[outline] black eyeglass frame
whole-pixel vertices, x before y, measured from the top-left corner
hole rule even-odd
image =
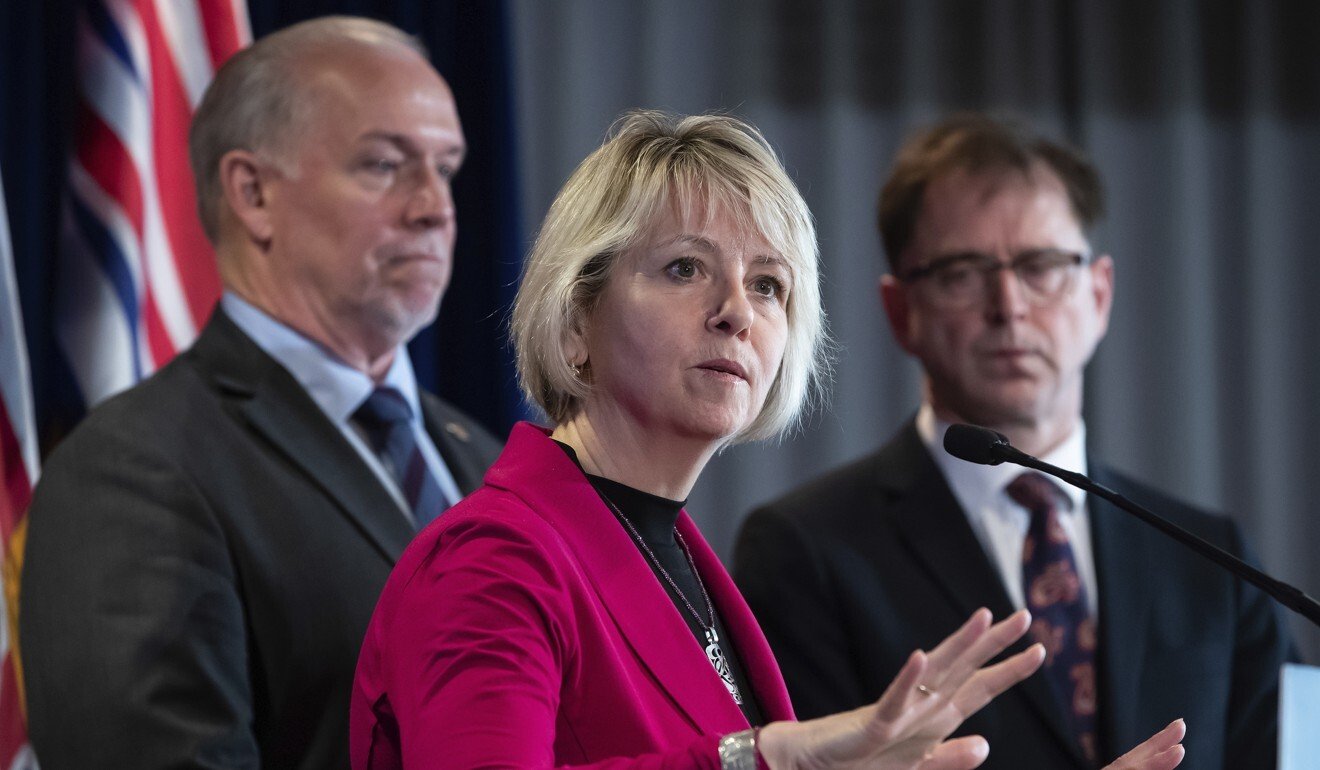
[[[992,273],[1007,269],[1013,271],[1020,284],[1030,292],[1035,292],[1018,271],[1033,260],[1049,255],[1057,255],[1065,259],[1055,266],[1065,270],[1075,270],[1092,262],[1093,256],[1092,252],[1049,248],[1022,251],[1006,262],[994,258],[986,254],[975,252],[960,252],[939,257],[927,264],[914,268],[897,277],[900,282],[909,284],[935,275],[953,265],[963,262],[971,263],[972,267],[987,277]],[[1072,283],[1067,281],[1055,295],[1040,295],[1041,300],[1054,301],[1065,294]]]

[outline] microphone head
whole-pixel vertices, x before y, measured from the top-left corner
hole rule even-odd
[[[943,446],[950,455],[968,462],[986,465],[998,465],[1005,460],[1003,450],[1012,448],[1006,436],[990,429],[967,424],[953,424],[947,430],[944,437]]]

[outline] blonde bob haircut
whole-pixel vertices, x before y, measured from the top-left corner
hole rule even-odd
[[[574,417],[591,391],[590,378],[576,376],[566,354],[568,340],[585,327],[619,257],[645,239],[669,207],[681,214],[704,215],[706,222],[718,211],[727,212],[743,230],[759,233],[787,264],[792,275],[786,305],[788,335],[784,355],[759,416],[728,443],[771,438],[795,427],[821,389],[828,372],[827,334],[819,287],[819,256],[813,220],[806,204],[766,140],[755,127],[727,115],[674,116],[654,111],[633,111],[616,120],[603,144],[579,165],[554,199],[526,264],[513,309],[511,330],[521,386],[529,399],[539,405],[556,425]]]

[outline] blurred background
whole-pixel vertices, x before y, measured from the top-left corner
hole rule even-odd
[[[1115,257],[1118,289],[1110,332],[1088,373],[1086,418],[1094,456],[1197,504],[1229,512],[1243,526],[1267,570],[1313,595],[1320,594],[1320,470],[1320,270],[1313,265],[1320,190],[1320,4],[1297,1],[1116,0],[1108,3],[944,0],[456,0],[248,0],[254,35],[326,12],[380,17],[422,37],[455,91],[471,151],[456,190],[460,227],[456,272],[437,326],[412,346],[421,379],[500,432],[525,413],[513,385],[504,321],[523,257],[556,190],[622,111],[641,106],[684,112],[729,111],[758,125],[780,153],[819,221],[826,306],[840,351],[831,400],[799,434],[777,443],[732,448],[716,459],[702,477],[688,507],[720,554],[728,557],[737,525],[750,508],[823,470],[872,450],[914,412],[920,395],[917,370],[893,344],[874,291],[883,263],[874,223],[877,192],[896,147],[911,130],[958,108],[1014,114],[1090,153],[1107,181],[1109,213],[1092,246]],[[0,7],[0,159],[43,452],[78,419],[86,401],[54,331],[68,160],[78,129],[77,21],[82,0],[9,0]],[[1320,633],[1294,623],[1308,662],[1320,661]]]

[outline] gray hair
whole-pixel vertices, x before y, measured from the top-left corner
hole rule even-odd
[[[786,306],[788,333],[783,360],[759,416],[730,440],[735,442],[774,437],[796,425],[829,372],[828,338],[819,285],[819,256],[814,223],[807,206],[769,144],[753,126],[727,115],[674,116],[652,111],[626,113],[612,127],[604,144],[581,163],[555,198],[528,259],[513,308],[511,330],[520,382],[525,394],[559,424],[576,415],[592,386],[575,375],[566,354],[566,341],[585,325],[619,256],[645,236],[668,204],[684,209],[703,204],[708,214],[720,208],[733,216],[740,227],[761,234],[788,264],[793,278]]]
[[[386,23],[365,18],[345,16],[328,16],[301,22],[268,35],[228,59],[218,71],[206,91],[192,121],[189,138],[189,158],[195,182],[198,211],[205,233],[214,244],[218,237],[221,190],[218,165],[225,154],[237,148],[263,154],[273,161],[282,160],[294,139],[299,125],[311,110],[311,99],[296,65],[311,55],[339,45],[402,46],[427,58],[427,52],[420,40]]]

